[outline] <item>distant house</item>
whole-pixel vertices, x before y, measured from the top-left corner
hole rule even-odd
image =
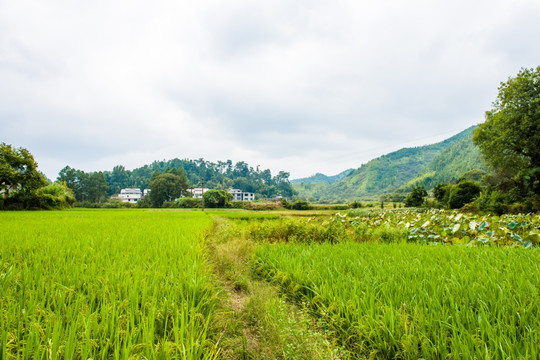
[[[143,197],[143,194],[139,188],[124,188],[126,189],[121,189],[120,193],[118,197],[122,202],[135,203]],[[145,195],[148,193],[146,188],[145,190]]]
[[[188,191],[192,194],[193,198],[202,198],[203,194],[209,190],[211,189],[205,188],[195,188],[193,189],[188,189]]]
[[[229,189],[228,192],[233,195],[233,201],[254,201],[255,199],[255,194],[250,192],[243,192],[242,190],[238,189]]]

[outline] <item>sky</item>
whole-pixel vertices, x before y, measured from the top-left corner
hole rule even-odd
[[[304,1],[256,1],[240,0],[218,1],[130,1],[0,0],[0,141],[29,149],[42,171],[53,181],[65,165],[86,171],[111,170],[116,164],[131,169],[159,160],[178,158],[244,161],[256,168],[289,171],[292,180],[320,172],[330,175],[359,166],[376,157],[402,148],[438,142],[484,120],[484,114],[496,97],[498,85],[523,68],[540,66],[540,0],[472,0]]]

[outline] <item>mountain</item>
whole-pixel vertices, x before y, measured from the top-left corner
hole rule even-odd
[[[420,185],[430,189],[437,184],[455,181],[464,176],[466,177],[470,176],[475,181],[481,180],[470,171],[475,170],[482,170],[474,172],[477,174],[484,174],[488,169],[481,156],[481,153],[477,146],[472,143],[472,130],[462,139],[444,150],[418,173],[418,175],[400,188],[403,191],[408,191],[415,186]]]
[[[309,184],[331,184],[343,179],[350,173],[355,169],[348,169],[336,175],[332,176],[328,176],[324,174],[320,173],[316,173],[316,174],[309,177],[305,178],[294,179],[289,182],[292,184],[298,183]]]
[[[354,199],[369,200],[378,200],[381,195],[406,191],[415,184],[422,184],[429,188],[442,181],[449,181],[457,178],[467,171],[478,168],[485,168],[480,159],[480,153],[472,142],[472,130],[476,127],[471,127],[456,135],[439,143],[418,147],[402,149],[372,160],[351,172],[342,179],[331,184],[297,183],[292,186],[298,193],[299,198],[314,202],[339,202],[350,201]]]

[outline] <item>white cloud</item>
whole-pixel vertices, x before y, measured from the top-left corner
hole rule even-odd
[[[88,170],[109,169],[119,163],[131,168],[156,160],[178,157],[241,161],[290,172],[294,178],[318,172],[336,173],[404,145],[419,145],[457,132],[483,120],[483,115],[496,95],[498,84],[521,68],[536,66],[540,48],[533,46],[540,35],[540,4],[534,1],[391,1],[378,2],[358,1],[272,1],[164,1],[151,3],[143,1],[44,2],[40,1],[0,2],[0,140],[31,149],[44,171],[53,179],[64,164]]]

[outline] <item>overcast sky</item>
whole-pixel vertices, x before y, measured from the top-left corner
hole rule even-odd
[[[122,1],[0,0],[0,141],[30,150],[47,176],[53,180],[65,165],[88,171],[109,170],[120,163],[130,170],[156,160],[179,158],[246,161],[252,166],[289,171],[294,179],[320,172],[332,175],[399,148],[436,142],[481,122],[497,94],[499,83],[516,74],[520,68],[540,66],[540,1],[465,0],[353,1],[241,1]]]

